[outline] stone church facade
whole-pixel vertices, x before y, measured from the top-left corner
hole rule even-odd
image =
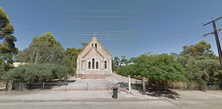
[[[104,78],[107,76],[111,76],[112,74],[112,64],[111,55],[99,42],[95,36],[95,33],[94,36],[92,39],[79,54],[77,60],[77,72],[76,70],[77,77],[86,78]]]

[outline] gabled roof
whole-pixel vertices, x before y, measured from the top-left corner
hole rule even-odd
[[[97,41],[103,48],[110,56],[112,56],[102,45],[96,38]]]
[[[92,52],[92,49],[96,50],[103,58],[104,56],[96,49],[94,48],[96,47],[91,47],[91,49],[81,58],[84,58],[91,50]]]
[[[95,36],[94,36],[90,42],[89,42],[90,44],[93,40],[93,39],[97,41],[106,52],[111,56],[112,56],[102,45],[97,39]],[[93,49],[91,48],[93,48],[103,57],[104,57],[98,50],[93,47],[92,47],[91,47],[89,51],[86,52],[87,53],[82,56],[85,57],[89,52],[90,51]],[[78,58],[80,54],[85,50],[87,46],[91,46],[87,44],[83,49],[78,55]]]

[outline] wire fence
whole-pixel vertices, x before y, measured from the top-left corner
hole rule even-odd
[[[12,86],[12,91],[42,91],[46,90],[57,91],[75,91],[80,90],[84,91],[95,90],[112,90],[112,87],[115,86],[119,86],[119,88],[122,88],[129,89],[128,83],[126,82],[119,82],[116,84],[108,82],[93,82],[75,83],[73,80],[72,82],[68,81],[67,82],[63,81],[58,81],[60,82],[56,82],[38,83],[34,83],[30,84],[26,83],[13,83]],[[148,92],[166,90],[170,89],[185,90],[222,90],[222,83],[220,82],[207,82],[202,84],[193,82],[177,82],[179,83],[169,82],[160,83],[152,82],[144,82],[144,86],[142,80],[139,80],[135,79],[135,81],[131,81],[131,89],[138,90],[142,92]],[[6,89],[6,85],[5,87],[1,90],[5,90]]]
[[[113,85],[114,86],[116,85],[108,82],[104,83],[82,83],[74,84],[70,84],[67,82],[60,82],[58,83],[34,83],[30,84],[26,83],[13,83],[12,87],[12,91],[42,91],[46,90],[55,91],[72,91],[81,90],[85,91],[94,90],[108,90],[112,89]]]
[[[0,82],[0,91],[6,91],[6,83],[2,82]]]
[[[176,83],[172,82],[159,83],[145,82],[145,91],[160,90],[174,89],[183,90],[222,90],[222,83],[220,82],[208,82],[204,83],[188,82],[180,82]],[[141,80],[138,81],[134,83],[131,83],[131,85],[132,89],[139,90],[143,90],[143,85]]]

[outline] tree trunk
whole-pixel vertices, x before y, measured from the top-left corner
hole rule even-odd
[[[31,63],[33,63],[33,57],[35,53],[36,48],[35,47],[31,56]]]
[[[49,59],[48,58],[52,55],[50,55],[45,59],[44,63],[47,62],[45,61]]]
[[[6,87],[6,91],[12,91],[12,81],[10,79],[8,82],[7,80]]]
[[[39,56],[41,55],[39,54],[36,58],[34,63],[36,64]]]

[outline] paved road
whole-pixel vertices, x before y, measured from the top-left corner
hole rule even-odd
[[[154,99],[140,99],[136,97],[126,96],[122,96],[120,92],[121,97],[118,99],[112,99],[108,93],[103,91],[89,92],[85,92],[81,91],[79,92],[75,91],[63,92],[57,91],[52,92],[25,92],[0,92],[0,109],[31,109],[29,108],[36,109],[115,109],[171,109],[222,109],[222,91],[210,91],[206,92],[198,91],[176,91],[180,95],[178,99],[172,99],[165,97]],[[63,97],[64,93],[71,96],[69,97]],[[106,95],[109,97],[100,97]]]
[[[118,94],[119,99],[112,99],[112,90],[100,90],[96,91],[92,90],[88,91],[55,91],[48,90],[44,91],[40,91],[8,92],[0,92],[0,109],[222,109],[222,91],[209,91],[205,92],[199,91],[191,91],[173,90],[180,96],[176,99],[173,99],[165,97],[152,97],[148,95],[131,94],[124,90],[120,90]],[[99,83],[95,80],[85,80],[80,82],[82,83],[87,82]],[[109,78],[108,82],[118,82],[118,80],[114,78]],[[71,88],[71,86],[73,85],[69,84]],[[58,89],[60,88],[55,88]]]
[[[122,100],[104,99],[94,99],[90,100],[84,100],[66,101],[61,101],[47,102],[43,101],[39,102],[38,101],[34,102],[6,102],[0,103],[0,108],[3,109],[31,109],[29,108],[36,109],[137,109],[135,108],[145,109],[153,107],[160,108],[164,108],[168,107],[170,109],[174,108],[176,109],[177,107],[166,101],[154,101],[132,100]],[[162,104],[158,106],[155,105],[158,104]]]
[[[110,99],[82,99],[78,100],[58,101],[26,101],[18,102],[20,101],[14,102],[1,102],[0,105],[0,109],[49,109],[221,109],[222,107],[221,101],[216,100],[212,101],[204,101],[206,100],[198,101],[184,101],[170,100],[164,98],[162,99],[154,100],[150,100],[130,99],[122,99],[118,100]]]
[[[10,93],[6,92],[0,93],[0,109],[55,109],[222,109],[222,91],[210,91],[206,92],[198,91],[178,91],[176,92],[180,95],[178,99],[171,99],[166,97],[162,97],[157,99],[140,99],[136,97],[129,97],[127,96],[123,97],[123,96],[118,99],[113,99],[110,97],[106,97],[102,98],[95,92],[86,93],[86,96],[92,94],[93,96],[86,98],[88,97],[80,97],[76,96],[74,96],[79,98],[74,98],[70,97],[69,99],[65,98],[57,97],[48,96],[48,93],[42,94],[46,96],[42,96],[37,99],[31,97],[38,97],[36,96],[28,96],[38,92],[23,93],[13,92]],[[82,93],[81,92],[71,91],[70,92],[66,94],[70,94],[73,93],[78,95]],[[59,94],[59,91],[55,91],[55,93]],[[24,97],[29,97],[33,99],[28,99]],[[17,97],[16,99],[14,98]]]

